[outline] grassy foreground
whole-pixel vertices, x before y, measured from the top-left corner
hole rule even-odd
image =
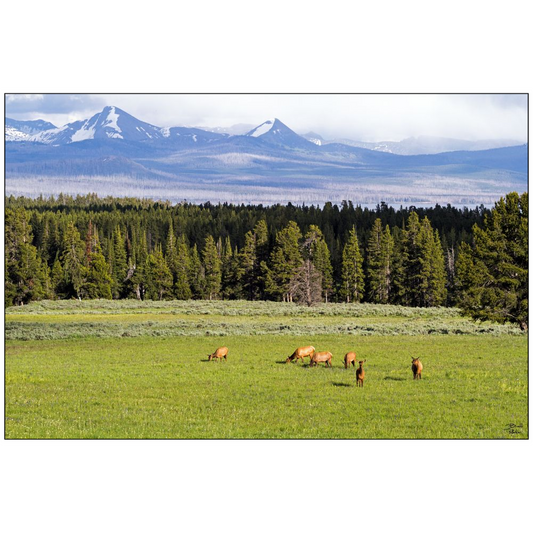
[[[155,336],[78,335],[38,340],[6,340],[6,438],[527,438],[527,336],[502,332],[453,334],[401,332],[413,322],[424,322],[423,311],[405,317],[360,311],[358,318],[346,313],[319,315],[320,310],[302,312],[295,308],[295,316],[266,311],[245,313],[246,305],[239,303],[233,318],[214,311],[210,319],[242,329],[246,334],[227,333],[221,338],[207,334],[198,314],[187,315],[201,335]],[[43,331],[67,323],[79,326],[95,312],[106,313],[91,303],[85,309],[77,304],[76,314],[52,307],[38,313],[29,307],[6,312],[7,326],[14,319]],[[285,358],[298,346],[307,344],[333,352],[333,368],[310,368],[306,365],[284,364]],[[317,325],[370,324],[388,324],[395,333],[364,335],[357,329],[342,333],[313,333]],[[350,350],[367,359],[365,388],[355,388],[354,370],[342,368],[343,354]],[[109,324],[136,324],[131,319],[140,308],[118,308],[111,313]],[[229,347],[229,362],[207,362],[207,354],[223,344]],[[423,380],[414,382],[410,371],[411,357],[420,356],[424,365]],[[464,320],[445,309],[428,319],[447,325]],[[310,330],[306,337],[278,328],[289,319],[299,321],[299,327]],[[252,335],[254,324],[268,324],[279,329],[275,335],[265,331]],[[176,308],[171,306],[158,319],[165,321]],[[216,310],[218,303],[201,309]],[[332,306],[336,311],[347,306]]]

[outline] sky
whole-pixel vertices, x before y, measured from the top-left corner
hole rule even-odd
[[[89,118],[107,105],[115,105],[139,119],[156,126],[227,127],[237,124],[258,125],[267,120],[277,118],[298,133],[303,134],[312,131],[327,139],[345,138],[362,141],[398,141],[409,137],[432,136],[471,140],[496,139],[510,139],[527,142],[527,94],[522,94],[6,94],[6,116],[20,120],[44,119],[58,126],[77,120]]]

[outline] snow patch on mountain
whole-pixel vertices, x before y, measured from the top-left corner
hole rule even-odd
[[[95,134],[95,124],[90,126],[87,121],[80,129],[73,134],[71,138],[71,142],[79,142],[84,140],[93,139]]]
[[[35,142],[47,144],[52,144],[57,143],[58,139],[66,135],[68,137],[68,131],[75,131],[75,127],[77,127],[77,123],[71,123],[58,128],[47,130],[31,136],[29,140]],[[80,126],[84,123],[80,122]]]
[[[119,133],[123,132],[122,131],[121,129],[118,125],[118,119],[119,115],[116,113],[116,109],[115,107],[111,107],[111,108],[106,119],[102,124],[103,127],[109,127],[114,129]]]
[[[30,135],[19,130],[15,128],[7,126],[5,126],[5,140],[8,141],[26,141],[30,139]]]
[[[247,133],[246,136],[258,137],[262,135],[263,135],[271,130],[274,124],[275,120],[268,120]]]

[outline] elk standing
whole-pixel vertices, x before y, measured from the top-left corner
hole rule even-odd
[[[423,366],[419,358],[412,358],[412,365],[413,379],[421,379],[421,377]]]
[[[311,357],[310,363],[309,365],[310,367],[315,366],[320,362],[324,362],[326,367],[327,366],[332,366],[331,359],[332,361],[332,354],[329,352],[315,352]]]
[[[365,372],[363,368],[363,363],[365,363],[366,359],[364,360],[360,360],[359,363],[359,367],[356,371],[356,385],[362,387],[363,387],[365,375]]]
[[[224,346],[225,347],[220,347],[213,353],[208,356],[208,360],[211,361],[212,359],[216,359],[219,361],[223,358],[227,361],[228,348]]]
[[[344,365],[346,369],[347,369],[350,364],[355,367],[356,357],[356,353],[354,352],[347,352],[344,358]]]
[[[290,356],[286,359],[286,363],[288,363],[294,360],[295,358],[297,363],[301,358],[302,362],[305,357],[311,357],[315,352],[315,348],[312,346],[307,346],[305,347],[300,347],[295,350],[291,356]]]

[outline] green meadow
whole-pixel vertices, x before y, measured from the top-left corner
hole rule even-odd
[[[474,322],[461,316],[457,310],[441,308],[420,309],[362,304],[326,304],[310,308],[271,302],[229,302],[45,301],[6,310],[5,387],[5,437],[9,439],[109,439],[124,438],[161,439],[266,439],[292,438],[315,439],[507,439],[528,437],[527,400],[528,387],[527,336],[514,326]],[[296,347],[309,344],[333,353],[333,368],[284,362]],[[355,386],[355,370],[343,368],[343,355],[353,349],[365,363],[366,377],[363,389]],[[229,348],[228,362],[207,361],[207,355],[223,344]],[[410,368],[411,357],[420,357],[424,366],[422,380],[414,382]]]

